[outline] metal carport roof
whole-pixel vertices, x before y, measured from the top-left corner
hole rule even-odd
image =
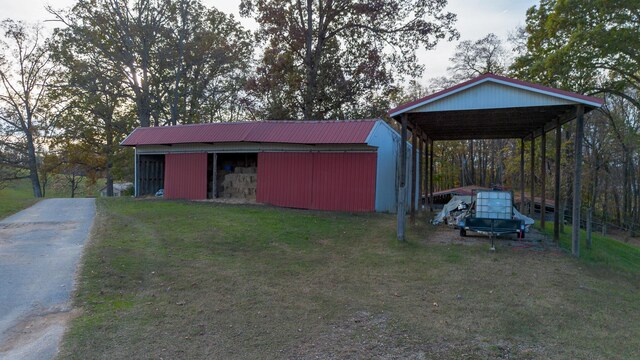
[[[580,104],[585,106],[585,113],[601,106],[603,102],[601,99],[543,86],[492,74],[486,74],[417,100],[402,105],[389,111],[388,115],[397,120],[404,114],[410,114],[409,125],[422,131],[432,140],[452,140],[506,138],[527,138],[539,136],[543,132],[555,129],[557,119],[563,124],[575,118],[575,106]]]

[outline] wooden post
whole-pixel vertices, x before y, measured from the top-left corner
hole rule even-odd
[[[406,199],[406,182],[407,164],[406,160],[407,148],[407,114],[401,114],[401,121],[402,127],[401,131],[400,159],[400,184],[398,194],[397,205],[397,237],[399,241],[405,241],[405,225],[406,205],[405,207]]]
[[[150,172],[149,174],[151,160],[150,160],[146,162],[146,163],[143,170],[144,175],[143,186],[143,194],[147,194],[150,193],[149,187],[151,186],[150,181]]]
[[[213,169],[212,180],[212,198],[218,198],[217,185],[217,156],[218,154],[214,152],[213,155],[212,165]]]
[[[529,216],[535,219],[535,202],[534,198],[535,190],[535,138],[532,134],[531,145],[530,161],[531,175],[530,201]]]
[[[427,205],[431,203],[430,202],[429,195],[428,197],[429,191],[429,186],[430,182],[429,178],[430,174],[429,164],[430,154],[429,141],[428,137],[425,136],[425,145],[424,143],[425,151],[425,159],[424,163],[425,167],[425,181],[424,179],[425,185],[424,191],[425,195],[425,211],[426,213]]]
[[[592,242],[592,208],[590,207],[589,206],[587,214],[586,231],[586,247],[591,250]]]
[[[580,251],[580,219],[581,197],[582,155],[582,146],[584,126],[584,105],[579,104],[576,108],[576,119],[575,142],[575,155],[574,176],[573,197],[572,220],[572,254],[577,257],[579,257]]]
[[[431,155],[430,160],[430,167],[429,174],[430,178],[429,185],[430,186],[429,190],[430,194],[429,193],[430,203],[430,211],[433,212],[433,200],[434,202],[433,196],[434,186],[433,182],[434,162],[434,143],[432,139],[431,138],[430,143],[431,148],[430,155]]]
[[[418,147],[417,138],[417,130],[414,124],[412,134],[412,141],[411,164],[411,182],[410,180],[411,188],[410,192],[411,196],[410,205],[411,203],[410,216],[410,220],[411,224],[415,224],[415,219],[416,197],[416,186],[417,168],[416,164],[417,160],[417,145]]]
[[[560,216],[561,208],[560,204],[561,168],[560,164],[561,160],[561,127],[560,120],[559,117],[556,121],[555,148],[555,172],[554,195],[554,220],[553,241],[559,244],[560,224]]]
[[[422,203],[423,185],[424,177],[423,154],[424,140],[421,135],[418,139],[418,162],[419,166],[418,179],[418,210],[419,212],[423,210]]]
[[[140,193],[140,188],[139,190],[140,185],[139,176],[139,157],[137,153],[137,148],[134,148],[134,197],[138,197]]]
[[[525,212],[525,175],[524,170],[525,164],[524,166],[525,160],[524,149],[525,145],[524,142],[524,138],[521,138],[520,145],[520,211],[523,215]]]
[[[541,138],[541,210],[540,225],[543,232],[545,229],[546,201],[546,197],[545,199],[546,193],[546,133],[543,127]]]
[[[422,145],[420,149],[423,155],[420,158],[420,207],[421,211],[425,211],[424,201],[426,196],[422,197],[426,192],[427,188],[426,183],[427,185],[427,168],[425,165],[427,162],[426,154],[427,156],[427,140],[423,135],[420,139],[422,140]]]

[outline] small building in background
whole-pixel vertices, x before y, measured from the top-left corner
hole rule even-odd
[[[113,184],[113,195],[114,197],[118,197],[123,196],[123,193],[125,193],[133,187],[133,183],[131,182],[118,182]],[[107,188],[105,185],[100,191],[100,196],[103,197],[107,197]]]
[[[274,121],[200,124],[141,128],[135,129],[120,145],[135,147],[135,196],[153,195],[162,188],[164,198],[199,200],[222,198],[242,198],[277,206],[306,209],[363,212],[371,211],[396,212],[399,183],[400,134],[382,120],[346,120],[342,121]],[[406,157],[410,167],[410,154],[409,150]],[[407,185],[411,183],[407,174]]]

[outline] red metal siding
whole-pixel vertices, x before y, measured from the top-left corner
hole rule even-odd
[[[207,153],[187,153],[185,154],[167,154],[165,157],[165,164],[164,197],[168,199],[184,199],[197,200],[206,199],[207,183]]]
[[[376,162],[376,153],[314,153],[313,170],[313,196],[312,209],[355,212],[375,210]]]
[[[313,164],[310,157],[311,153],[295,153],[258,153],[256,201],[279,206],[298,208],[310,208],[312,200],[312,169]]]
[[[321,210],[342,211],[375,211],[376,153],[259,153],[258,158],[258,170],[257,201],[280,206]]]

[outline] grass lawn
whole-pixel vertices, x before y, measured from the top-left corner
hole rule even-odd
[[[82,309],[64,339],[59,359],[137,359],[372,358],[475,358],[545,358],[640,359],[640,274],[637,263],[620,270],[605,263],[574,259],[560,251],[533,251],[499,246],[497,252],[489,252],[487,242],[480,245],[444,245],[426,241],[439,230],[427,225],[409,227],[407,243],[395,241],[395,215],[380,214],[342,214],[281,209],[267,207],[125,199],[100,199],[93,240],[86,249],[75,304]]]
[[[36,203],[38,199],[34,198],[32,190],[30,179],[23,179],[10,182],[7,187],[0,189],[0,220],[12,214],[30,206]],[[60,175],[52,179],[45,192],[46,198],[66,198],[70,197],[70,192],[67,188],[63,177]],[[104,180],[100,179],[96,184],[90,184],[86,181],[82,182],[77,192],[76,197],[88,197],[99,196],[98,191],[104,184]]]
[[[603,265],[609,268],[625,273],[638,276],[640,275],[640,248],[636,246],[629,244],[604,236],[597,232],[592,232],[592,247],[587,249],[586,242],[586,231],[581,229],[580,248],[580,258],[589,263]],[[570,252],[572,244],[571,233],[571,224],[565,227],[565,232],[560,234],[560,247]],[[553,223],[545,223],[545,231],[550,239],[553,235]]]
[[[18,181],[10,183],[6,188],[0,189],[0,220],[12,214],[30,206],[36,203],[38,201],[33,196],[31,188],[31,183],[27,181]]]

